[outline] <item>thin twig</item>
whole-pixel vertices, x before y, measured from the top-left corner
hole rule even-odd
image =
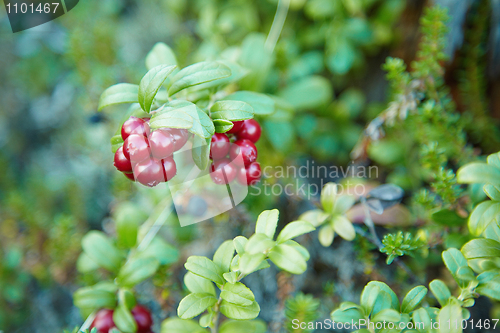
[[[272,53],[276,45],[282,30],[287,16],[290,3],[290,0],[279,0],[277,7],[276,14],[275,14],[271,28],[267,38],[265,42],[265,48],[268,52]]]

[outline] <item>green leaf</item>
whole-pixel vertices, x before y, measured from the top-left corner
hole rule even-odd
[[[331,224],[335,232],[341,237],[346,240],[351,241],[355,238],[356,234],[355,230],[351,222],[345,216],[341,215],[335,215],[332,219]]]
[[[431,318],[429,314],[426,310],[425,308],[420,308],[412,312],[412,320],[419,332],[425,332],[425,333],[429,332],[429,327],[431,327]]]
[[[234,256],[234,252],[235,250],[233,242],[229,240],[227,240],[220,245],[218,249],[215,253],[213,258],[213,262],[220,267],[221,271],[224,272],[229,272],[231,263]]]
[[[320,199],[323,209],[328,213],[329,213],[333,212],[334,206],[338,195],[337,190],[337,184],[330,182],[325,185],[322,190]]]
[[[500,243],[494,240],[490,239],[474,239],[465,244],[462,248],[461,251],[467,260],[481,258],[494,258],[500,256]]]
[[[327,224],[327,225],[322,226],[319,232],[318,237],[320,244],[325,247],[328,247],[332,244],[334,239],[335,233],[331,225]]]
[[[228,273],[224,273],[223,276],[226,281],[230,283],[236,283],[238,279],[238,273],[236,272],[230,272]]]
[[[131,248],[135,246],[137,241],[138,228],[141,223],[144,222],[148,215],[142,211],[141,207],[135,204],[128,201],[125,201],[117,206],[115,212],[114,217],[116,228],[117,237],[117,241],[118,245],[127,248]]]
[[[374,322],[399,322],[401,318],[399,312],[393,309],[384,309],[379,312],[375,315],[373,317],[371,320]]]
[[[184,68],[177,73],[172,79],[172,84],[168,91],[171,96],[186,88],[198,85],[206,82],[210,82],[228,77],[231,75],[231,71],[229,67],[219,62],[200,62]]]
[[[219,329],[219,333],[266,333],[267,328],[265,323],[261,320],[243,321],[238,321],[228,320],[221,325]]]
[[[395,310],[400,308],[399,300],[397,296],[391,288],[386,284],[382,282],[378,281],[370,281],[365,287],[362,293],[361,298],[361,304],[366,307],[365,303],[366,304],[370,304],[369,300],[372,299],[375,301],[379,292],[378,290],[386,292],[390,297],[390,307]],[[367,311],[368,314],[371,311]]]
[[[294,147],[295,137],[295,129],[290,121],[277,121],[265,120],[263,126],[264,127],[263,131],[275,149],[283,153],[290,151]]]
[[[177,312],[179,317],[182,319],[190,319],[204,312],[207,308],[212,306],[217,302],[217,298],[210,294],[206,293],[191,293],[182,299],[179,304]]]
[[[137,324],[131,312],[128,308],[126,304],[122,301],[123,302],[119,302],[118,307],[114,310],[113,315],[113,320],[116,326],[121,332],[126,333],[135,333],[137,330]]]
[[[210,109],[212,119],[220,119],[232,121],[239,121],[253,118],[254,111],[252,107],[247,103],[240,101],[217,101]]]
[[[250,33],[245,38],[241,44],[241,51],[239,59],[239,63],[244,67],[250,70],[250,72],[246,77],[241,80],[240,85],[243,90],[259,91],[263,88],[271,66],[274,60],[273,54],[265,46],[266,36],[261,33]]]
[[[228,318],[238,320],[248,320],[255,319],[258,315],[260,311],[260,308],[257,302],[253,301],[251,305],[247,306],[238,305],[222,300],[220,307],[220,312]]]
[[[310,259],[310,255],[307,249],[306,248],[295,241],[293,240],[289,240],[283,243],[283,244],[291,246],[297,250],[302,256],[306,261]]]
[[[261,233],[266,235],[273,240],[276,229],[279,217],[279,212],[276,208],[272,210],[267,210],[262,212],[259,216],[256,223],[256,233]]]
[[[224,100],[242,101],[248,103],[253,109],[252,113],[259,115],[268,115],[274,113],[275,109],[275,103],[272,98],[265,94],[249,91],[238,91],[224,98]]]
[[[460,216],[454,211],[452,211],[448,209],[442,209],[433,213],[432,213],[431,217],[436,223],[447,226],[459,226],[464,224],[466,220],[466,219]]]
[[[212,325],[213,315],[212,313],[208,313],[200,317],[199,321],[199,325],[203,327],[210,327],[208,326]]]
[[[222,291],[221,292],[220,297],[224,300],[230,303],[237,304],[235,305],[249,306],[255,301],[255,297],[252,291],[248,288],[241,282],[237,282],[233,284],[231,283],[226,283]]]
[[[252,235],[246,244],[245,249],[245,253],[251,254],[252,255],[254,254],[265,253],[275,246],[276,242],[271,239],[266,235],[261,233],[257,233],[253,235]]]
[[[113,136],[110,141],[111,143],[112,152],[114,153],[123,145],[124,141],[121,136],[121,134],[120,134]]]
[[[145,112],[149,113],[155,97],[158,91],[166,79],[174,70],[176,66],[163,65],[159,65],[149,70],[146,74],[141,80],[139,87],[138,96],[139,102],[142,108]]]
[[[172,65],[177,66],[177,61],[175,55],[171,48],[163,42],[158,42],[160,43],[156,43],[146,57],[146,66],[149,70],[157,66],[162,65]]]
[[[207,293],[216,296],[215,289],[213,283],[209,280],[200,276],[194,274],[190,272],[187,272],[184,277],[184,283],[189,291],[193,293]]]
[[[248,240],[248,239],[243,236],[236,236],[238,237],[234,238],[233,243],[237,253],[241,255],[243,252],[244,254],[244,249]]]
[[[361,319],[364,319],[364,317],[360,310],[356,308],[350,308],[346,310],[344,310],[338,309],[333,311],[331,314],[331,319],[336,322],[347,323],[347,322],[351,323],[352,321],[357,322]]]
[[[104,233],[97,231],[91,231],[85,235],[82,240],[82,247],[84,251],[96,264],[109,270],[115,272],[119,269],[124,258],[120,252],[116,247]]]
[[[420,304],[427,294],[428,290],[426,287],[422,286],[416,286],[407,293],[402,302],[401,307],[401,312],[405,313],[409,313],[412,311]]]
[[[136,303],[136,301],[135,297],[132,292],[128,289],[120,289],[118,293],[118,297],[119,303],[124,303],[127,308],[127,309],[131,310],[135,307]]]
[[[222,273],[220,269],[214,262],[209,259],[205,257],[199,256],[190,256],[184,266],[188,270],[193,273],[197,275],[210,280],[220,285],[224,285],[224,280],[222,276]]]
[[[193,321],[189,320],[185,320],[177,318],[169,318],[162,322],[161,329],[161,333],[207,333],[208,331],[204,329],[197,323]]]
[[[116,293],[117,289],[116,285],[111,283],[105,282],[103,283],[99,283],[93,286],[89,287],[81,288],[76,291],[73,296],[73,301],[76,306],[81,309],[87,309],[96,310],[102,308],[106,308],[111,309],[115,308],[117,300]],[[110,289],[108,285],[114,286],[114,289]]]
[[[257,254],[253,254],[253,255],[245,253],[240,257],[238,267],[241,272],[242,273],[246,275],[258,270],[258,268],[266,258],[266,255],[262,253]]]
[[[190,102],[182,100],[174,100],[166,104],[163,107],[153,114],[150,121],[150,126],[152,129],[163,128],[177,128],[186,129],[190,132],[202,138],[208,139],[211,138],[215,131],[214,124],[207,114],[200,109],[194,104]]]
[[[313,109],[325,105],[331,101],[333,90],[329,81],[323,77],[314,75],[302,79],[290,85],[282,91],[281,91],[279,95],[296,109],[300,110],[303,109]]]
[[[132,259],[125,264],[120,271],[117,278],[117,282],[122,286],[129,287],[133,287],[143,281],[155,274],[158,269],[160,264],[156,258],[150,257],[145,258],[136,258]]]
[[[444,306],[439,312],[438,317],[438,322],[441,323],[439,330],[440,333],[462,333],[462,309],[457,302],[453,302]]]
[[[306,262],[299,251],[298,251],[293,247],[285,244],[281,244],[276,246],[270,251],[269,255],[269,259],[276,265],[280,268],[293,274],[301,274],[305,272],[307,268]]]
[[[283,229],[279,234],[277,238],[277,243],[282,243],[286,241],[294,238],[301,235],[311,232],[315,230],[314,226],[310,223],[305,221],[295,221],[286,225]]]
[[[491,199],[495,201],[500,201],[500,187],[488,184],[487,184],[483,186],[483,190],[487,196]]]
[[[211,139],[209,138],[204,139],[199,137],[200,136],[195,136],[193,140],[193,147],[191,150],[192,157],[194,162],[200,170],[205,170],[208,166],[210,158],[210,145]]]
[[[483,163],[476,162],[474,163],[470,163],[460,168],[457,173],[457,181],[460,183],[468,183],[466,184],[476,183],[491,184],[496,186],[500,186],[500,168],[496,167],[496,166]]]
[[[466,260],[462,253],[458,250],[454,248],[450,248],[442,253],[442,257],[445,264],[448,269],[449,270],[459,286],[462,288],[466,288],[468,285],[470,280],[474,279],[475,277],[473,272],[468,265]],[[464,279],[459,276],[459,271],[463,275],[469,276],[472,279],[468,280]]]
[[[126,83],[121,83],[112,86],[108,88],[101,94],[98,107],[98,110],[101,111],[102,109],[111,105],[127,103],[137,103],[138,101],[139,86],[137,85]]]
[[[169,265],[176,262],[179,257],[179,250],[171,245],[167,243],[160,237],[155,237],[144,250],[137,252],[135,255],[136,258],[144,258],[151,257],[156,258],[161,265]]]
[[[469,230],[473,235],[477,236],[481,235],[491,222],[496,218],[500,216],[500,203],[493,201],[484,201],[476,206],[470,215],[468,223]]]
[[[441,306],[445,306],[447,304],[448,300],[451,296],[451,294],[447,286],[441,280],[435,279],[429,284],[430,289],[440,304]]]
[[[347,195],[338,195],[336,198],[332,211],[333,214],[343,214],[352,207],[355,202],[355,198],[353,196]]]
[[[213,119],[213,123],[215,128],[215,132],[218,133],[225,133],[231,129],[234,125],[231,121],[226,120],[222,119]]]
[[[328,217],[328,214],[324,212],[324,211],[320,209],[315,209],[317,210],[311,210],[306,212],[299,216],[299,220],[310,222],[314,227],[318,227],[323,224]]]

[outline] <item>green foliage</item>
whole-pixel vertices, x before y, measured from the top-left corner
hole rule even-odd
[[[312,322],[317,319],[318,315],[318,309],[321,303],[311,295],[306,295],[302,293],[298,293],[293,297],[288,299],[285,304],[285,314],[288,323],[287,326],[288,331],[294,333],[310,332],[312,330],[306,329],[297,329],[293,328],[292,320],[296,320],[306,323]]]
[[[413,237],[411,233],[404,233],[401,231],[396,234],[386,234],[382,240],[384,247],[380,249],[380,251],[387,254],[387,264],[391,264],[395,258],[399,256],[408,255],[413,255],[414,251],[418,250],[425,246],[425,243],[418,237]]]

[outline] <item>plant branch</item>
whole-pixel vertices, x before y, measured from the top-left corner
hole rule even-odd
[[[277,8],[270,31],[267,38],[265,42],[265,49],[272,53],[276,45],[282,30],[287,16],[290,3],[290,0],[279,0]]]

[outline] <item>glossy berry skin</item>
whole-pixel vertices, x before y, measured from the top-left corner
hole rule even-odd
[[[169,132],[172,136],[174,143],[174,151],[178,151],[179,150],[185,145],[188,140],[190,136],[189,132],[185,129],[181,129],[167,128],[168,129],[164,129],[164,130]]]
[[[244,120],[240,130],[236,133],[236,135],[238,139],[246,139],[251,141],[255,143],[258,141],[261,135],[261,128],[259,124],[256,120],[252,119],[246,119],[248,120]]]
[[[241,128],[243,123],[243,121],[234,121],[233,123],[233,127],[228,131],[225,133],[233,134],[237,133]]]
[[[149,131],[150,129],[148,123],[143,120],[143,119],[131,116],[128,120],[123,123],[121,130],[121,135],[123,139],[124,140],[125,140],[132,134],[137,134],[145,136],[149,136]]]
[[[230,157],[234,164],[241,166],[245,165],[246,166],[256,161],[257,157],[257,149],[252,141],[244,139],[242,140],[238,140],[231,146],[230,151]],[[240,163],[242,159],[244,164]]]
[[[136,164],[134,168],[134,175],[137,181],[146,186],[152,187],[157,185],[165,180],[164,176],[164,172],[162,163],[158,160],[150,158],[142,161]]]
[[[148,309],[140,305],[136,305],[131,311],[132,314],[137,324],[138,330],[137,328],[138,333],[146,333],[151,331],[151,327],[153,323],[152,317]]]
[[[164,172],[165,181],[168,181],[172,179],[176,174],[177,173],[176,164],[173,158],[171,156],[161,160]]]
[[[113,312],[115,311],[108,309],[102,309],[97,312],[97,313],[95,318],[90,327],[92,330],[92,328],[96,328],[97,329],[99,333],[108,333],[111,328],[115,327],[115,325],[113,319]]]
[[[261,168],[259,163],[258,162],[254,162],[252,163],[246,167],[242,167],[238,169],[237,175],[237,179],[240,184],[245,185],[252,185],[256,183],[260,180],[261,176]]]
[[[149,144],[151,149],[151,153],[154,158],[158,159],[162,159],[172,155],[174,151],[174,140],[172,135],[167,130],[159,129],[152,132],[149,137]]]
[[[150,158],[150,149],[148,139],[142,135],[135,134],[131,134],[124,142],[123,147],[123,152],[125,157],[129,159],[133,166],[134,165],[146,159]]]
[[[226,134],[220,133],[215,133],[212,137],[211,139],[210,156],[213,160],[218,160],[224,158],[228,155],[230,147],[230,143],[229,139]]]
[[[118,170],[122,172],[132,172],[132,166],[130,160],[125,157],[123,150],[123,146],[122,146],[115,152],[114,159],[114,165],[117,169]]]
[[[229,159],[226,158],[221,160],[215,161],[211,166],[211,171],[210,175],[214,183],[221,185],[224,184],[228,184],[235,179],[236,175],[237,169],[231,162]]]
[[[125,176],[126,177],[130,180],[133,181],[135,181],[135,178],[133,173],[132,172],[130,173],[123,173]]]

